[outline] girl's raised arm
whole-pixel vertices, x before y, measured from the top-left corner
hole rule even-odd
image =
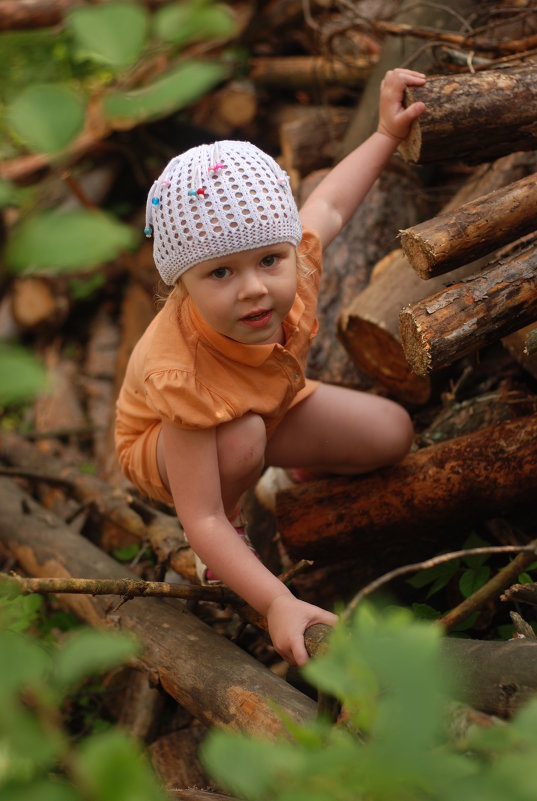
[[[303,225],[318,232],[324,250],[350,219],[388,162],[398,145],[408,134],[411,124],[425,109],[424,103],[417,102],[405,109],[403,105],[404,91],[407,85],[422,85],[425,81],[425,75],[405,68],[388,71],[381,84],[378,127],[376,132],[333,168],[307,199],[300,212]]]

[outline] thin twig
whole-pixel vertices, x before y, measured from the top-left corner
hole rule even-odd
[[[24,594],[45,594],[49,593],[58,594],[117,595],[127,600],[136,597],[156,597],[177,598],[187,600],[200,600],[218,603],[243,603],[236,595],[226,588],[222,587],[207,587],[194,585],[176,584],[165,582],[146,581],[139,579],[95,579],[73,578],[26,578],[13,573],[11,574],[0,573],[0,580],[17,587]]]
[[[359,591],[349,603],[342,614],[343,619],[348,620],[362,601],[371,594],[395,579],[408,574],[429,569],[456,559],[472,556],[508,553],[531,554],[532,560],[537,552],[537,540],[527,545],[490,546],[484,547],[465,549],[440,555],[423,561],[399,567],[381,576],[368,584]]]

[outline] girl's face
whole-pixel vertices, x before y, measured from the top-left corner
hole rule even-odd
[[[295,299],[297,280],[296,251],[293,245],[285,242],[209,260],[199,263],[187,271],[182,278],[185,287],[205,322],[221,334],[241,343],[252,344],[283,343],[282,322],[290,310]]]

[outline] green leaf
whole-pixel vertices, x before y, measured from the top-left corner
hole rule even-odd
[[[46,779],[37,779],[34,781],[21,783],[11,782],[0,788],[0,801],[81,801],[81,795],[72,787],[57,777]]]
[[[112,92],[105,96],[103,103],[105,116],[117,126],[121,124],[128,125],[164,116],[189,105],[201,97],[227,76],[228,68],[222,63],[190,60],[182,63],[163,77],[140,89],[129,92]]]
[[[7,598],[0,596],[0,625],[7,630],[17,632],[21,632],[27,630],[40,616],[43,603],[43,598],[38,594],[24,595],[19,594],[12,598]]]
[[[483,548],[491,545],[475,532],[471,532],[471,533],[463,544],[463,548],[467,549],[474,548]],[[469,568],[479,568],[490,558],[490,554],[482,554],[484,555],[466,556],[463,561]]]
[[[427,599],[446,586],[458,570],[460,563],[459,559],[455,559],[450,561],[433,566],[433,567],[419,572],[406,582],[416,589],[420,589],[430,585],[430,588],[427,594]]]
[[[125,546],[114,549],[113,554],[114,558],[121,562],[130,562],[139,554],[140,550],[140,543],[132,543],[129,545]]]
[[[57,273],[91,268],[115,258],[125,249],[133,249],[140,237],[132,228],[122,223],[115,218],[102,212],[83,209],[69,211],[51,210],[25,219],[14,230],[6,248],[5,256],[8,267],[14,272],[19,274],[32,272],[46,271]]]
[[[467,568],[459,579],[459,588],[462,594],[465,598],[469,597],[486,583],[490,575],[490,567],[487,565],[483,565],[476,568]]]
[[[183,45],[192,41],[203,41],[214,39],[228,38],[234,35],[236,29],[236,25],[230,10],[223,5],[218,4],[177,2],[169,4],[157,11],[154,15],[154,30],[157,36],[164,41],[178,45]]]
[[[80,778],[80,785],[86,789],[84,796],[106,801],[166,801],[167,797],[148,764],[142,757],[140,750],[132,740],[118,730],[111,730],[88,738],[79,749],[76,771]]]
[[[34,84],[20,92],[16,98],[7,108],[7,120],[17,135],[30,149],[40,152],[54,153],[63,150],[83,128],[85,113],[85,103],[69,88],[55,84]]]
[[[138,647],[132,637],[126,634],[90,629],[85,628],[73,634],[67,639],[57,655],[54,677],[56,684],[62,688],[72,688],[94,673],[103,671],[124,663],[128,659],[136,654]]]
[[[6,698],[18,690],[41,685],[50,671],[52,662],[49,655],[39,644],[23,634],[10,631],[0,631],[0,653],[2,657],[0,661],[0,709]]]
[[[130,3],[107,3],[102,5],[75,8],[67,16],[67,25],[82,53],[93,60],[117,67],[129,66],[140,57],[145,45],[147,28],[147,13],[143,7]]]
[[[0,406],[4,406],[28,401],[35,397],[44,387],[46,383],[46,370],[38,359],[26,349],[18,345],[10,345],[0,342]]]

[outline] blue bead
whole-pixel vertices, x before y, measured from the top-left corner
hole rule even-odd
[[[144,228],[144,233],[147,238],[151,237],[152,233],[152,229],[149,225],[148,227]]]
[[[160,203],[160,199],[156,197],[153,197],[152,202],[152,203],[154,206],[158,206]]]
[[[193,189],[190,189],[188,193],[189,196],[197,196],[197,191]]]

